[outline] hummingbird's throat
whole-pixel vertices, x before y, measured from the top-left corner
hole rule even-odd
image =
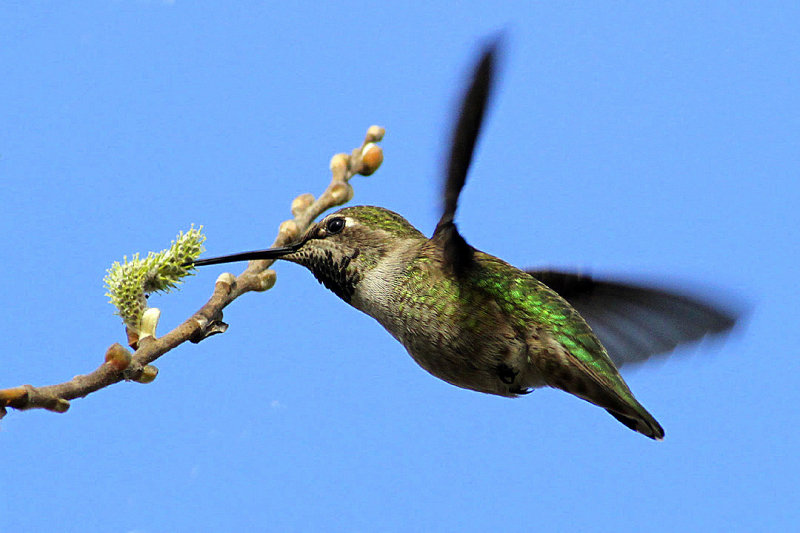
[[[362,280],[358,270],[351,266],[351,261],[359,255],[359,249],[355,249],[353,253],[336,258],[330,250],[319,249],[311,250],[301,249],[291,255],[290,260],[308,268],[319,282],[345,301],[349,303],[355,291],[356,285]]]

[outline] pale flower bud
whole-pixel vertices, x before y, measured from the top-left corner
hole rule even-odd
[[[292,201],[291,208],[291,212],[293,216],[297,216],[304,211],[313,204],[314,200],[314,196],[308,192],[297,197]]]
[[[332,185],[330,189],[331,195],[336,205],[340,205],[345,203],[349,201],[353,198],[354,192],[352,188],[348,183],[344,182],[339,182]]]
[[[363,147],[361,161],[362,159],[362,165],[359,171],[360,174],[364,176],[368,176],[375,172],[379,168],[383,161],[383,152],[381,147],[373,143],[369,143]]]

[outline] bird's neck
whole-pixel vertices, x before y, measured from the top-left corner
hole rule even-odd
[[[358,309],[372,316],[384,325],[395,314],[394,305],[394,299],[398,289],[404,284],[409,263],[419,255],[426,241],[421,239],[408,239],[399,242],[384,254],[372,268],[364,271],[361,279],[356,288],[350,303]]]

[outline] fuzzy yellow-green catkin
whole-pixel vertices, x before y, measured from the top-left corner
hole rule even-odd
[[[134,254],[130,260],[125,256],[122,263],[116,262],[107,271],[104,281],[108,297],[127,326],[139,331],[142,315],[147,308],[146,294],[158,291],[167,292],[178,285],[185,276],[192,275],[193,266],[184,266],[198,258],[204,250],[203,243],[206,237],[202,233],[202,227],[196,228],[192,226],[188,231],[179,233],[169,248],[157,253],[151,252],[144,258],[140,258],[138,253]]]

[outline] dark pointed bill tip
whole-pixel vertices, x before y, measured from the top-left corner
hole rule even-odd
[[[261,260],[270,259],[277,259],[294,252],[300,247],[300,243],[283,247],[272,248],[264,250],[252,251],[210,258],[196,260],[192,262],[187,262],[182,266],[203,266],[228,263],[242,261]]]

